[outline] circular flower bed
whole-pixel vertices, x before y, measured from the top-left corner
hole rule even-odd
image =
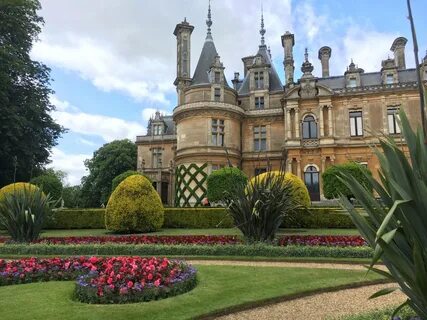
[[[124,303],[146,301],[168,297],[186,292],[195,287],[196,283],[196,269],[182,261],[163,258],[119,257],[108,258],[88,257],[76,257],[65,259],[56,258],[48,259],[33,258],[7,261],[0,259],[0,285],[8,285],[41,281],[60,280],[69,280],[76,279],[75,295],[79,301],[90,303]]]

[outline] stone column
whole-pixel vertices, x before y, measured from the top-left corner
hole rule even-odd
[[[299,112],[299,108],[295,108],[294,111],[295,109],[295,138],[298,139],[300,138],[300,129]]]
[[[325,166],[326,158],[324,157],[322,157],[321,162],[321,172],[323,173],[325,170]]]
[[[292,172],[292,159],[287,159],[287,172]]]
[[[301,178],[302,178],[301,173],[301,160],[298,159],[297,162],[297,176]]]
[[[320,133],[320,137],[324,137],[324,125],[323,110],[323,106],[319,106],[319,119]]]
[[[288,140],[292,138],[291,133],[291,111],[290,109],[286,109],[286,135]]]
[[[328,124],[329,136],[333,136],[334,134],[333,122],[332,115],[332,105],[329,105],[328,108]]]

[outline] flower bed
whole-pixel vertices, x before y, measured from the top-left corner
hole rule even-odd
[[[117,257],[108,258],[92,257],[75,257],[67,259],[54,258],[48,259],[33,258],[7,261],[0,259],[0,285],[7,285],[55,280],[69,280],[76,279],[75,295],[80,301],[90,303],[123,303],[143,301],[164,298],[186,292],[195,287],[196,283],[196,269],[182,261],[163,258]]]
[[[243,240],[237,236],[210,236],[196,235],[174,236],[136,235],[128,235],[124,236],[98,236],[76,237],[48,237],[39,239],[34,243],[57,244],[61,245],[70,244],[76,245],[83,244],[103,244],[108,243],[131,244],[150,244],[173,245],[223,245],[242,244]],[[314,246],[367,246],[365,240],[360,236],[321,236],[299,235],[289,235],[287,236],[282,236],[276,241],[279,246],[295,245]],[[0,240],[5,242],[6,238]]]

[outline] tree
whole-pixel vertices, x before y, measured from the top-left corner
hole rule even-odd
[[[225,196],[230,193],[236,188],[236,184],[246,185],[248,180],[245,174],[239,169],[235,167],[227,167],[219,169],[213,172],[208,176],[207,183],[207,196],[209,201],[212,202],[220,201],[224,200]]]
[[[42,189],[45,194],[50,194],[51,198],[54,200],[58,200],[62,197],[63,186],[62,182],[54,172],[51,168],[50,170],[45,173],[30,180],[30,184],[31,183],[38,186],[38,187]]]
[[[0,7],[0,142],[0,187],[15,181],[28,181],[34,173],[43,168],[49,161],[50,149],[56,145],[58,139],[65,129],[53,121],[49,113],[56,109],[49,101],[49,95],[53,93],[50,87],[50,69],[42,63],[31,60],[29,53],[41,30],[41,25],[45,22],[36,12],[42,8],[38,0],[10,0],[1,2]],[[15,175],[15,163],[16,165],[16,178]]]
[[[342,194],[349,199],[355,196],[354,195],[353,192],[338,178],[339,172],[345,172],[351,175],[364,186],[369,187],[369,182],[365,173],[371,174],[371,172],[365,167],[357,163],[353,162],[346,163],[335,165],[328,167],[322,175],[323,183],[323,188],[324,194],[327,199],[336,199]]]
[[[64,203],[64,207],[69,208],[77,208],[82,207],[81,194],[81,187],[79,186],[68,186],[64,187],[62,192],[62,196]]]
[[[81,193],[82,203],[83,207],[98,207],[106,204],[111,193],[112,180],[118,175],[128,170],[136,170],[137,158],[137,148],[135,144],[127,139],[122,140],[118,140],[105,144],[100,148],[94,152],[93,158],[85,161],[85,165],[89,171],[89,175],[82,178],[82,189]]]

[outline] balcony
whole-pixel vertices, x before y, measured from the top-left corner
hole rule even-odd
[[[302,147],[312,148],[320,146],[319,145],[319,139],[302,139],[301,142]]]

